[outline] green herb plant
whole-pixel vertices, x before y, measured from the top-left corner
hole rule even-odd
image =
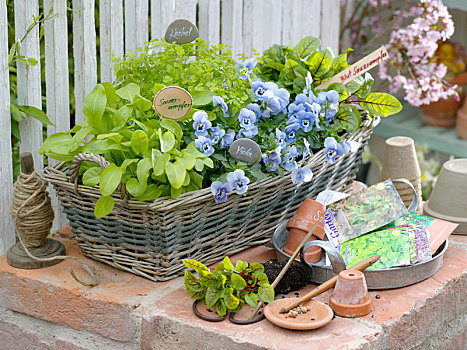
[[[225,257],[222,262],[217,265],[213,271],[212,271],[203,264],[193,259],[183,259],[185,266],[198,272],[199,278],[187,269],[185,272],[184,282],[186,290],[190,295],[192,299],[199,300],[203,300],[208,307],[215,307],[218,315],[223,316],[229,311],[234,313],[240,311],[245,303],[251,306],[255,307],[259,301],[270,303],[274,300],[274,289],[269,283],[262,264],[258,263],[247,263],[243,261],[236,261],[235,268],[229,258]]]
[[[203,188],[203,172],[206,166],[213,167],[213,162],[196,148],[193,141],[181,149],[183,132],[179,124],[175,121],[158,117],[153,110],[151,101],[141,96],[139,86],[131,83],[117,90],[110,82],[97,85],[84,101],[83,110],[85,121],[75,126],[72,130],[51,135],[40,148],[40,153],[61,161],[72,161],[75,155],[83,152],[103,155],[112,163],[104,169],[89,161],[81,167],[83,184],[87,186],[99,185],[101,196],[96,204],[94,214],[99,218],[108,215],[114,207],[115,202],[112,195],[117,189],[122,179],[129,194],[141,201],[152,201],[161,196],[171,196],[176,199],[182,193]]]
[[[157,92],[164,86],[180,86],[191,93],[195,101],[205,97],[208,102],[212,101],[212,95],[221,96],[233,111],[237,112],[246,105],[249,98],[249,81],[239,78],[236,69],[236,64],[228,47],[224,44],[214,45],[208,45],[202,38],[197,38],[194,42],[183,44],[168,43],[162,40],[155,39],[143,48],[138,48],[135,53],[129,53],[122,57],[113,59],[117,86],[125,85],[129,83],[135,83],[141,87],[141,95],[146,98],[152,100]],[[186,118],[191,119],[192,114],[198,109],[194,108]]]

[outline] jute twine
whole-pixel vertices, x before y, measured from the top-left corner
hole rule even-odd
[[[83,285],[92,287],[98,285],[95,274],[89,267],[77,258],[72,256],[62,255],[46,258],[39,258],[32,255],[28,249],[42,246],[51,229],[54,215],[50,199],[47,192],[45,183],[35,171],[30,174],[20,173],[17,180],[14,185],[14,192],[13,199],[10,210],[21,244],[28,257],[37,261],[49,261],[71,259],[79,262],[91,278],[91,282],[85,282],[77,278],[71,266],[68,271],[75,280]]]

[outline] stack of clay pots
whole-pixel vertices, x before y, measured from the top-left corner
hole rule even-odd
[[[305,199],[293,217],[289,219],[286,227],[289,231],[288,239],[284,248],[284,252],[291,256],[315,224],[317,223],[315,230],[309,241],[320,239],[321,241],[325,237],[324,224],[324,220],[326,207],[321,203],[315,200]],[[321,260],[321,247],[314,247],[310,247],[305,253],[305,260],[310,263],[315,263]]]
[[[386,140],[384,157],[383,160],[383,167],[381,173],[381,179],[385,180],[389,178],[393,180],[400,178],[404,178],[411,182],[415,189],[419,205],[417,209],[419,212],[421,209],[422,198],[421,183],[421,173],[416,155],[416,153],[413,139],[409,137],[397,136]],[[413,192],[409,185],[402,183],[394,183],[395,187],[406,207],[408,207],[412,201],[413,197]]]
[[[463,139],[467,139],[467,100],[466,98],[461,108],[457,111],[456,126],[456,132],[459,137]]]

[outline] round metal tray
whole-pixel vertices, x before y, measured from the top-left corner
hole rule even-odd
[[[417,283],[430,277],[443,265],[443,255],[447,248],[448,244],[447,239],[435,253],[430,260],[412,265],[374,270],[367,270],[363,271],[366,279],[368,289],[389,289],[402,287]],[[337,274],[346,268],[343,258],[337,250],[327,241],[316,240],[305,244],[301,251],[300,256],[304,256],[304,252],[312,246],[318,246],[324,249],[328,255],[332,266],[325,266],[325,253],[319,263],[314,263],[302,262],[312,269],[312,282],[319,284],[323,283]],[[288,230],[286,230],[287,219],[281,223],[274,233],[272,239],[272,243],[276,252],[276,257],[280,260],[286,260],[291,259],[289,255],[285,253],[282,249],[286,242],[288,237]],[[294,260],[300,262],[299,258]]]

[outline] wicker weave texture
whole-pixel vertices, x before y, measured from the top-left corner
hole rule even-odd
[[[289,175],[282,177],[269,177],[250,184],[247,196],[229,195],[228,202],[215,204],[209,188],[183,194],[176,200],[168,198],[161,198],[151,203],[135,201],[123,201],[119,199],[119,194],[115,194],[116,204],[114,210],[108,216],[99,219],[94,216],[94,206],[100,195],[99,189],[78,185],[77,190],[68,175],[68,169],[64,163],[60,163],[46,169],[44,173],[47,180],[52,183],[63,206],[75,234],[75,238],[84,255],[94,259],[155,281],[164,281],[182,274],[184,269],[182,259],[191,258],[209,264],[219,261],[226,255],[231,255],[247,248],[267,242],[280,222],[291,217],[305,198],[314,198],[320,192],[326,189],[330,189],[348,192],[361,162],[363,150],[372,132],[372,128],[363,128],[348,138],[360,143],[358,151],[336,159],[335,163],[331,165],[326,162],[322,151],[313,155],[307,164],[314,173],[312,181],[294,186]]]

